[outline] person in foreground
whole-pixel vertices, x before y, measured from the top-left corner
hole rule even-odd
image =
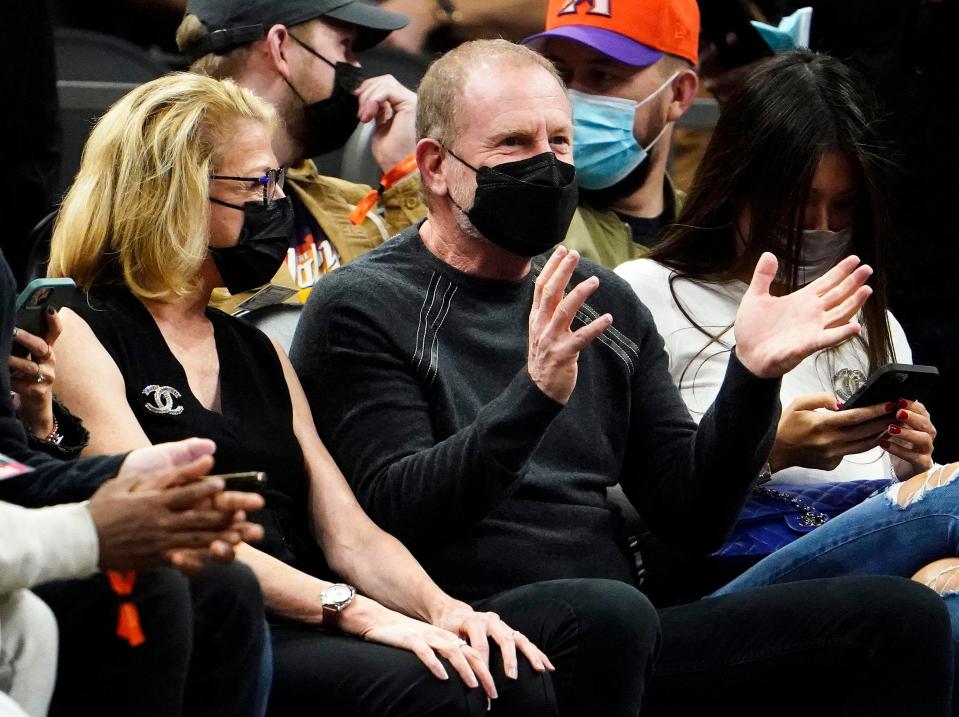
[[[645,605],[639,632],[662,634],[659,652],[627,677],[632,699],[614,706],[600,689],[577,697],[570,714],[692,714],[718,706],[744,714],[763,714],[782,703],[782,676],[798,684],[814,684],[835,713],[948,713],[951,680],[948,615],[935,593],[902,577],[839,578],[748,591],[655,613],[634,587],[629,555],[620,541],[606,491],[618,481],[644,518],[665,540],[707,551],[722,543],[764,462],[775,434],[780,377],[814,351],[840,343],[860,331],[853,319],[869,295],[870,268],[851,256],[813,284],[784,298],[769,294],[778,263],[770,253],[761,257],[737,318],[739,341],[715,404],[696,428],[667,372],[667,360],[651,317],[623,280],[561,247],[546,260],[536,257],[561,241],[576,203],[569,101],[552,65],[534,52],[499,40],[464,44],[433,64],[418,89],[417,158],[429,205],[428,220],[317,284],[305,310],[291,353],[321,431],[371,517],[409,546],[443,588],[458,598],[479,601],[541,580],[604,578],[629,590]],[[622,590],[599,599],[611,607],[622,602]]]
[[[258,677],[265,641],[261,594],[250,571],[241,566],[204,563],[232,561],[234,543],[259,538],[260,528],[247,523],[243,512],[263,505],[260,496],[223,491],[223,481],[200,478],[212,467],[213,442],[196,439],[142,448],[126,454],[62,462],[30,448],[11,400],[10,372],[0,370],[0,453],[32,470],[5,470],[0,486],[0,638],[0,693],[7,692],[15,704],[0,702],[0,713],[43,715],[71,714],[167,716],[216,714],[254,717],[255,699],[270,687]],[[13,277],[0,253],[0,361],[8,359],[12,342],[15,287]],[[105,574],[94,574],[97,567],[139,571],[127,598],[116,595]],[[29,337],[35,375],[51,376],[52,353],[41,337]],[[124,633],[145,639],[135,646],[118,634],[118,606],[124,602],[139,618],[139,628]],[[187,576],[167,566],[170,562],[194,574]],[[53,507],[30,511],[13,504]],[[33,586],[49,607],[25,589]],[[32,400],[21,404],[21,412],[35,407]],[[40,414],[31,414],[29,424],[34,425]]]
[[[620,666],[641,666],[655,648],[656,634],[631,633],[632,613],[644,605],[627,593],[619,608],[606,612],[593,596],[620,587],[587,580],[537,586],[482,606],[482,613],[442,592],[399,542],[376,527],[363,512],[316,433],[305,397],[285,355],[259,331],[206,305],[210,293],[239,266],[280,260],[270,247],[285,247],[290,226],[290,204],[273,178],[279,174],[269,139],[275,116],[269,105],[231,82],[180,74],[145,84],[120,101],[94,128],[77,181],[66,198],[52,246],[51,271],[72,277],[87,291],[64,317],[59,349],[60,396],[91,430],[90,452],[113,451],[189,433],[216,439],[219,471],[260,470],[267,472],[266,510],[257,516],[267,531],[260,549],[241,544],[238,555],[260,579],[271,617],[275,668],[271,707],[276,713],[301,713],[304,704],[360,715],[480,714],[489,706],[501,714],[555,714],[567,694],[601,687],[616,698],[632,688],[620,685]],[[105,187],[102,167],[120,167],[114,183]],[[91,378],[103,389],[94,395],[87,390]],[[335,575],[356,584],[333,583]]]
[[[847,574],[883,574],[913,577],[943,594],[951,613],[954,639],[959,639],[959,485],[956,465],[934,466],[931,455],[936,432],[926,407],[919,401],[901,401],[841,410],[844,403],[872,371],[887,363],[911,363],[911,352],[902,328],[885,306],[884,245],[888,235],[877,114],[849,71],[840,61],[804,50],[772,59],[751,75],[731,99],[717,127],[686,209],[664,243],[649,258],[621,265],[617,270],[651,312],[666,345],[672,376],[693,416],[701,416],[716,396],[737,334],[736,313],[747,288],[745,281],[762,252],[771,251],[783,259],[773,290],[785,296],[828,272],[850,250],[868,258],[875,271],[871,283],[876,290],[862,311],[863,332],[852,340],[809,356],[784,377],[781,390],[783,412],[769,459],[771,483],[818,483],[863,480],[875,481],[876,492],[897,480],[881,493],[765,559],[718,591],[717,595],[768,584]]]

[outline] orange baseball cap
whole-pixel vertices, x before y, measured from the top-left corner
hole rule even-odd
[[[545,31],[522,40],[523,44],[537,44],[544,39],[559,38],[580,42],[622,63],[633,66],[647,66],[657,61],[666,53],[686,59],[695,65],[698,61],[698,45],[700,25],[700,15],[696,0],[549,0]]]

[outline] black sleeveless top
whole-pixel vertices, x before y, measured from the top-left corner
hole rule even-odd
[[[254,326],[210,307],[205,312],[213,326],[220,367],[221,413],[205,409],[192,393],[182,366],[168,347],[154,319],[143,304],[125,288],[105,285],[86,293],[78,292],[70,307],[85,320],[119,368],[124,379],[127,401],[152,444],[196,436],[212,439],[217,444],[214,472],[266,471],[269,486],[262,491],[266,501],[266,509],[250,514],[251,519],[264,525],[265,537],[256,547],[301,570],[320,577],[329,577],[329,571],[308,526],[308,478],[301,449],[293,431],[291,400],[279,358],[269,338]]]

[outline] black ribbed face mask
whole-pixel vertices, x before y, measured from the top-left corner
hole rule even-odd
[[[514,254],[526,257],[536,256],[551,249],[564,239],[578,204],[578,194],[574,165],[558,160],[553,152],[547,152],[523,160],[474,168],[451,151],[447,150],[455,158],[476,173],[477,186],[473,204],[469,210],[464,210],[453,200],[454,204],[486,238]]]
[[[294,36],[289,36],[310,53],[334,69],[334,88],[330,97],[309,104],[290,82],[284,78],[293,93],[303,102],[307,129],[309,133],[304,150],[309,157],[315,157],[340,148],[345,144],[358,125],[358,99],[354,93],[366,78],[362,69],[346,62],[331,62],[312,48]]]
[[[245,202],[242,206],[228,203],[211,197],[212,202],[244,212],[244,219],[237,244],[233,246],[220,248],[208,247],[226,288],[233,294],[244,292],[267,284],[272,278],[287,255],[294,231],[293,205],[288,197],[279,198],[269,204],[258,201]]]

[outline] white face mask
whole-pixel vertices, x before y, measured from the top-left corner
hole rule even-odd
[[[802,242],[797,270],[797,279],[801,287],[808,284],[825,274],[843,258],[847,255],[851,244],[852,230],[851,225],[837,232],[829,230],[804,230],[802,234]],[[781,263],[780,274],[780,279],[785,279]]]

